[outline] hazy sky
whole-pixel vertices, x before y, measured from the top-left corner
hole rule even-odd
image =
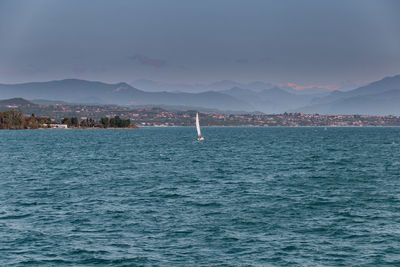
[[[112,82],[123,81],[129,82],[142,78],[168,82],[183,82],[187,83],[208,82],[227,79],[245,82],[257,80],[276,83],[292,83],[300,85],[319,84],[327,85],[358,84],[400,73],[400,1],[394,0],[278,0],[274,1],[262,0],[203,0],[199,1],[181,0],[107,0],[0,0],[0,83],[52,80],[72,77]]]

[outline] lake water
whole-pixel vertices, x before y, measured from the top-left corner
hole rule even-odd
[[[131,266],[275,266],[291,265],[350,266],[400,265],[400,128],[278,128],[205,128],[203,130],[206,141],[197,143],[194,128],[144,128],[137,130],[64,130],[0,131],[0,265],[78,266],[84,265]]]

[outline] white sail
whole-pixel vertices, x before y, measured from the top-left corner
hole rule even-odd
[[[200,128],[199,117],[198,112],[196,115],[196,126],[199,139],[201,136],[201,132]]]

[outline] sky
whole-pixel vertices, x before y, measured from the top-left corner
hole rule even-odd
[[[147,79],[171,83],[209,83],[221,80],[232,80],[240,82],[262,81],[278,84],[286,84],[304,88],[314,85],[330,88],[361,85],[388,76],[400,74],[400,0],[273,0],[200,0],[113,0],[0,0],[0,83],[12,83],[77,78],[110,82],[129,82],[139,79]]]

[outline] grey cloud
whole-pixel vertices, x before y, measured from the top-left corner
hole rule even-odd
[[[159,68],[164,67],[167,65],[167,61],[166,60],[153,58],[146,56],[138,54],[129,58],[132,60],[132,61],[140,63],[141,65],[145,65],[152,66],[156,68]]]

